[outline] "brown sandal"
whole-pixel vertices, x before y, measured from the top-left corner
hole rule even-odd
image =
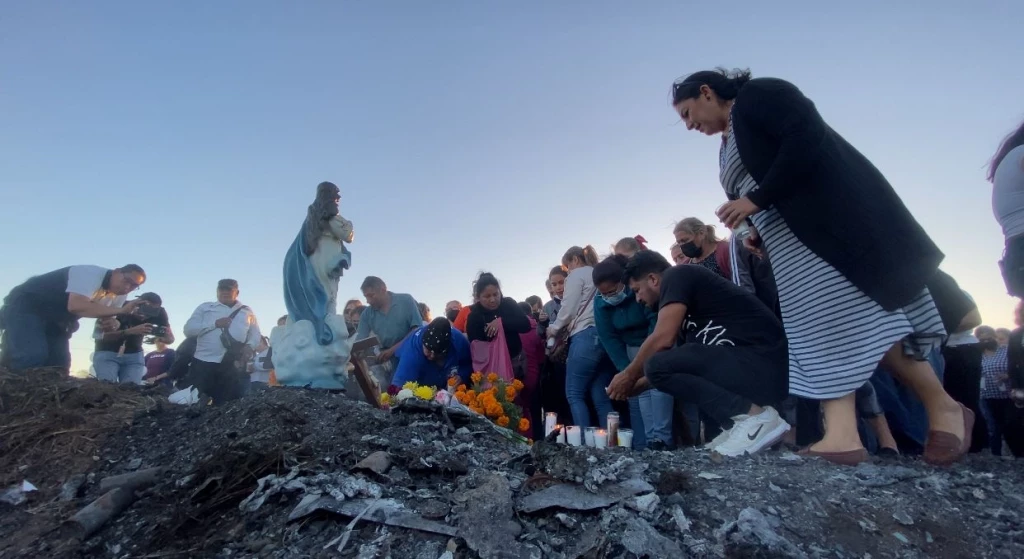
[[[868,452],[863,448],[855,450],[839,452],[823,452],[813,451],[808,447],[799,451],[798,455],[809,457],[818,457],[834,464],[848,466],[855,466],[861,463],[868,461],[869,457]]]
[[[972,432],[975,421],[975,417],[973,412],[961,404],[958,404],[962,410],[965,434],[962,440],[951,433],[940,431],[929,431],[924,450],[923,459],[926,463],[937,466],[948,466],[962,458],[970,449],[972,438]]]

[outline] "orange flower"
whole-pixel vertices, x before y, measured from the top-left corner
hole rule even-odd
[[[504,416],[504,412],[503,408],[499,405],[495,404],[487,405],[486,412],[487,416],[492,418],[499,418]]]
[[[470,406],[470,409],[474,412],[478,414],[483,415],[484,413],[483,409],[475,406]]]
[[[471,381],[474,383],[480,383],[483,378],[483,377],[482,373],[478,372],[474,372],[471,376]]]
[[[507,401],[513,401],[516,397],[516,389],[510,386],[505,388],[505,397]]]
[[[530,422],[527,418],[523,418],[519,420],[518,426],[518,430],[521,431],[527,431],[530,427]]]
[[[458,377],[454,376],[450,377],[449,378],[447,384],[449,387],[453,387],[457,385],[459,381]]]
[[[487,375],[487,381],[491,383],[496,383],[499,379],[499,378],[497,374],[492,372]]]
[[[522,383],[519,379],[515,379],[512,383],[512,386],[518,391],[519,391],[523,390],[524,386],[523,381]]]
[[[508,426],[510,421],[508,417],[503,415],[496,419],[496,424],[502,427],[506,427]]]
[[[462,393],[466,392],[467,388],[468,387],[464,384],[460,384],[457,388],[457,392],[462,392]]]
[[[476,391],[472,390],[468,390],[466,393],[467,397],[471,400],[473,400],[477,398],[477,396]]]

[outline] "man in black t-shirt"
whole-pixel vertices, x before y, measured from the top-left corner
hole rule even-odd
[[[97,379],[112,382],[142,384],[142,380],[146,372],[146,368],[142,346],[144,337],[154,333],[154,327],[161,327],[166,331],[157,338],[166,343],[173,343],[174,339],[173,334],[170,330],[167,313],[162,307],[162,299],[155,293],[144,293],[137,298],[143,302],[139,312],[122,318],[118,330],[111,332],[103,332],[97,329],[94,335],[96,342],[93,358],[93,368]]]
[[[663,256],[653,251],[641,251],[628,262],[625,274],[638,300],[658,311],[657,325],[630,365],[615,377],[607,389],[612,397],[621,400],[651,385],[683,402],[696,403],[700,410],[727,429],[707,446],[723,455],[734,456],[756,452],[778,441],[790,427],[771,406],[785,398],[788,392],[788,351],[782,323],[757,297],[701,266],[689,265],[670,266]]]

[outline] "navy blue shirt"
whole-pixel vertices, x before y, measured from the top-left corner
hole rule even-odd
[[[446,388],[449,376],[456,373],[463,383],[468,383],[473,369],[469,342],[464,334],[452,328],[450,347],[444,363],[440,365],[433,361],[427,359],[423,352],[423,334],[426,326],[420,328],[403,344],[399,354],[399,364],[392,381],[393,385],[400,387],[407,382],[416,382],[422,385],[433,386],[439,389]]]

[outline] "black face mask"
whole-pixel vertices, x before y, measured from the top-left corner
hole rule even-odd
[[[460,313],[460,309],[450,309],[446,311],[445,317],[451,322],[454,322]]]
[[[350,337],[355,334],[355,333],[357,329],[357,325],[351,321],[346,321],[345,320],[348,331]]]
[[[696,258],[701,256],[703,252],[703,249],[692,241],[681,244],[680,248],[683,255],[689,258]]]
[[[981,347],[985,350],[992,351],[998,349],[998,340],[987,339],[980,342]]]

